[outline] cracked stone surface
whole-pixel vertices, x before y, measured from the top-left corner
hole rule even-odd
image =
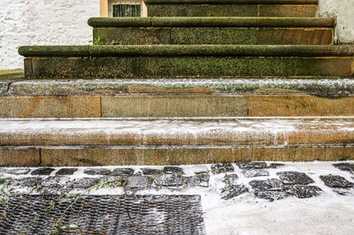
[[[180,175],[174,174],[166,174],[158,176],[154,179],[154,184],[158,187],[181,187],[185,185],[185,178]]]
[[[132,176],[127,178],[127,183],[125,186],[125,190],[130,191],[132,191],[145,190],[150,188],[153,180],[149,177],[145,176]]]
[[[285,171],[283,172],[278,172],[277,175],[278,175],[280,180],[285,184],[296,184],[305,185],[309,184],[314,183],[314,180],[312,179],[307,175],[305,173],[292,171]]]
[[[247,170],[243,170],[242,173],[245,177],[250,178],[258,177],[269,176],[269,172],[267,170],[261,169],[251,169]]]
[[[30,169],[22,168],[12,168],[8,169],[4,168],[5,169],[1,169],[1,173],[16,175],[25,175],[29,173],[30,171]]]
[[[289,196],[289,194],[284,190],[284,186],[282,182],[279,179],[273,178],[265,180],[254,180],[249,182],[250,185],[254,191],[255,196],[259,198],[265,199],[270,201],[279,200]]]
[[[151,168],[142,168],[140,169],[143,175],[159,175],[163,173],[163,171],[159,169]]]
[[[213,174],[217,174],[229,172],[233,172],[234,170],[234,168],[231,163],[218,163],[220,164],[215,164],[211,165],[211,170]]]
[[[209,181],[210,177],[208,173],[199,173],[194,176],[184,177],[184,181],[188,187],[197,187],[195,186],[204,187],[208,187],[209,185]]]
[[[354,185],[354,183],[351,182],[344,178],[344,177],[336,175],[321,175],[320,178],[324,183],[327,186],[333,188],[352,188]]]
[[[74,189],[88,189],[95,186],[101,180],[98,178],[78,178],[80,179],[75,179],[71,184],[71,188]]]
[[[40,168],[33,170],[31,173],[31,175],[49,175],[56,169],[52,168]]]
[[[73,175],[77,170],[77,168],[63,168],[59,170],[56,172],[56,175]]]
[[[245,185],[239,184],[234,184],[236,185],[231,185],[227,187],[225,187],[221,190],[222,196],[221,198],[225,200],[228,200],[239,196],[245,193],[249,192],[249,190]]]
[[[354,174],[354,163],[337,163],[332,165],[336,166],[335,167],[341,170],[350,172],[350,173]]]
[[[239,179],[238,175],[234,173],[229,173],[225,174],[223,181],[226,185],[232,185],[236,184],[238,179]]]
[[[84,173],[88,175],[109,175],[113,172],[109,169],[101,168],[100,169],[92,168],[93,169],[88,169],[84,170]]]
[[[115,168],[117,169],[113,169],[113,171],[109,174],[112,176],[132,176],[134,173],[134,169],[130,168]]]
[[[237,166],[241,169],[248,169],[246,170],[253,169],[263,169],[268,167],[266,162],[237,162]]]
[[[317,196],[319,196],[322,189],[317,186],[309,185],[293,185],[289,186],[286,186],[284,191],[290,195],[296,196],[298,198],[309,198]]]
[[[237,174],[226,174],[224,177],[223,181],[225,185],[224,186],[221,190],[222,197],[221,198],[225,200],[228,200],[236,197],[247,192],[248,192],[248,188],[244,185],[242,184],[238,184],[238,180],[239,178]]]
[[[183,169],[179,167],[176,167],[168,166],[163,168],[163,173],[168,174],[174,174],[183,175],[184,173]]]

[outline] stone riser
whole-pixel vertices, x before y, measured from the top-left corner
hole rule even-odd
[[[196,27],[180,28],[176,27],[172,28],[166,27],[147,27],[145,28],[133,27],[115,28],[94,28],[94,44],[99,45],[124,45],[178,44],[237,44],[260,45],[294,45],[299,44],[306,45],[328,45],[333,43],[333,29],[329,28],[242,28],[226,27],[222,28],[218,27],[206,27],[200,28]]]
[[[211,17],[224,16],[253,17],[261,16],[262,17],[313,17],[317,15],[318,9],[318,5],[316,4],[245,4],[186,4],[188,3],[180,4],[151,4],[147,3],[148,16],[171,16],[171,17],[175,16],[179,17],[186,16],[190,17],[205,16]]]
[[[106,96],[38,96],[0,97],[0,118],[29,118],[48,117],[52,118],[91,117],[204,117],[247,117],[288,116],[354,116],[354,97],[350,97],[333,99],[297,94],[290,95],[229,95],[225,94],[213,95],[190,95],[186,94],[156,95],[144,94],[140,95]]]
[[[0,147],[0,166],[86,166],[139,165],[170,165],[193,164],[244,161],[325,161],[354,160],[354,146],[350,145],[321,145],[307,146],[296,145],[282,147],[276,146],[230,147],[212,147],[212,148],[196,146],[197,147],[182,148],[175,147],[171,148],[165,147],[156,147],[146,148],[137,146],[117,147],[111,146],[97,147],[73,146],[48,147],[30,146],[19,147],[11,146],[6,146]]]
[[[208,116],[230,117],[235,116],[331,116],[335,115],[344,116],[354,115],[354,81],[349,79],[337,78],[312,77],[304,79],[291,79],[271,78],[256,79],[252,78],[226,79],[202,79],[188,80],[184,79],[170,80],[42,80],[19,81],[13,80],[0,82],[0,118],[21,117],[25,118],[36,117],[161,117],[179,117]]]
[[[31,57],[25,58],[25,77],[28,79],[91,79],[144,78],[160,78],[197,77],[212,78],[226,76],[314,76],[318,75],[327,76],[354,76],[354,57],[252,57],[220,56],[216,57],[206,56],[178,56],[136,56],[114,57]]]

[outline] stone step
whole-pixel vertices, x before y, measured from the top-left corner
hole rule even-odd
[[[318,9],[318,0],[145,0],[149,17],[150,16],[243,16],[264,16],[287,17],[311,17],[316,16]]]
[[[130,17],[116,18],[100,17],[89,19],[89,25],[93,27],[93,36],[94,44],[99,45],[120,45],[161,44],[249,44],[272,45],[281,44],[285,45],[300,44],[332,44],[335,24],[335,18],[303,18],[286,17],[282,18],[258,17],[181,17],[177,18],[171,17]]]
[[[113,80],[58,80],[0,81],[0,118],[27,118],[50,117],[54,118],[93,117],[231,117],[239,116],[243,117],[272,116],[354,116],[354,79],[338,78],[315,77],[297,78],[292,79],[276,78],[265,78],[261,79],[253,78],[217,79],[202,79],[132,80],[128,79],[124,80],[117,79]]]
[[[117,119],[0,119],[0,166],[43,165],[69,166],[82,165],[119,165],[182,164],[242,161],[251,160],[281,160],[294,161],[354,159],[354,118],[308,118],[299,117],[295,118],[270,118],[266,119],[258,118],[204,118],[142,119],[144,118]]]
[[[20,47],[19,53],[25,57],[25,78],[30,79],[88,79],[133,78],[169,78],[188,77],[192,78],[199,77],[209,78],[239,76],[354,76],[354,47],[350,45],[333,46],[307,45],[198,45],[131,45],[111,46],[40,46]]]

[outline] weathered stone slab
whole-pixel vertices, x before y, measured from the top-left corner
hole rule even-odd
[[[243,170],[242,173],[244,176],[248,178],[259,177],[269,176],[269,172],[263,169],[251,169],[249,170]]]
[[[222,195],[222,199],[227,200],[237,197],[245,193],[249,192],[249,189],[244,185],[237,184],[235,185],[231,185],[223,188],[221,192],[223,196]]]
[[[45,58],[27,58],[24,63],[33,67],[33,71],[26,70],[26,79],[98,79],[121,78],[145,78],[154,77],[158,78],[165,77],[171,78],[184,77],[201,77],[210,78],[226,76],[313,76],[317,75],[330,76],[352,76],[354,72],[352,66],[354,59],[350,57],[233,57],[229,56],[217,57],[198,57],[194,56],[162,57],[143,57],[116,57],[70,58],[57,57]]]
[[[302,185],[307,185],[315,182],[314,181],[313,179],[312,179],[304,173],[302,172],[289,171],[285,171],[283,172],[278,172],[277,174],[284,185],[295,185],[293,184]]]
[[[37,145],[41,146],[68,145],[88,145],[92,146],[103,145],[127,145],[184,146],[204,145],[213,147],[220,146],[242,146],[247,147],[251,145],[256,147],[271,146],[314,145],[335,145],[350,144],[354,134],[351,130],[354,125],[353,118],[330,118],[316,119],[312,118],[282,119],[255,119],[233,118],[220,120],[213,118],[208,119],[196,118],[187,119],[161,118],[159,119],[95,119],[55,120],[51,119],[11,120],[6,119],[0,120],[0,145]]]
[[[260,16],[279,17],[313,17],[317,14],[318,6],[315,4],[297,5],[293,4],[289,5],[283,4],[263,4],[215,4],[186,4],[188,3],[180,4],[151,4],[147,3],[148,15],[151,16],[192,16],[227,16],[229,17],[234,16],[245,17],[243,16],[252,17]]]
[[[3,173],[13,175],[25,175],[30,172],[30,169],[26,168],[1,168],[0,171],[0,173]]]
[[[0,84],[1,82],[1,81],[12,80],[17,80],[24,79],[24,73],[23,69],[0,69]]]
[[[314,4],[299,5],[291,4],[284,4],[280,5],[272,4],[263,4],[258,5],[258,16],[277,17],[313,17],[317,15],[318,9],[318,5]]]
[[[0,79],[0,97],[3,96],[7,95],[8,93],[8,89],[10,82],[8,81],[1,81]]]
[[[61,168],[63,169],[59,169],[56,173],[56,175],[62,176],[65,175],[72,175],[79,169],[77,168]]]
[[[213,174],[218,174],[222,173],[233,172],[234,170],[234,168],[231,163],[217,163],[219,164],[214,164],[211,166],[211,170]]]
[[[202,116],[247,116],[247,105],[245,97],[239,96],[228,96],[220,95],[216,96],[198,95],[166,95],[162,96],[144,95],[145,96],[137,95],[131,95],[127,96],[108,96],[102,97],[102,113],[103,117],[139,117],[143,116],[160,117],[166,117],[181,116],[185,117]]]
[[[177,174],[164,174],[157,176],[154,180],[154,185],[159,188],[163,187],[174,188],[181,188],[187,186],[188,181],[182,176]]]
[[[259,45],[330,45],[333,41],[333,28],[320,28],[300,27],[286,28],[286,26],[280,28],[264,27],[221,27],[198,27],[193,27],[116,27],[94,28],[94,45],[135,45],[168,44],[236,44]]]
[[[298,198],[309,198],[317,196],[319,196],[322,191],[322,189],[317,186],[313,185],[292,185],[290,186],[286,186],[285,189],[286,193],[287,193],[290,195],[296,196]]]
[[[245,170],[260,169],[264,169],[268,167],[268,166],[266,162],[237,162],[237,166],[241,169]]]
[[[57,117],[55,118],[64,117],[100,117],[101,113],[100,101],[100,97],[94,96],[52,96],[48,97],[44,96],[27,96],[19,97],[8,96],[4,97],[0,97],[0,117],[6,118],[13,117]]]
[[[14,167],[17,166],[39,166],[40,164],[40,150],[36,148],[32,147],[9,147],[3,146],[1,147],[0,148],[0,165],[1,167],[10,166]]]
[[[130,168],[117,168],[113,169],[111,173],[110,174],[110,175],[115,176],[132,176],[134,173],[134,169]]]
[[[350,172],[350,173],[354,174],[354,164],[350,163],[337,163],[333,165],[335,166],[335,167],[341,170]]]
[[[190,17],[203,16],[209,16],[207,17],[216,16],[257,16],[258,11],[257,10],[257,5],[236,5],[230,4],[216,5],[200,4],[196,5],[196,4],[191,5],[173,4],[165,4],[161,5],[153,4],[147,4],[148,15],[153,17],[158,16],[168,17],[179,16],[186,16]]]
[[[324,182],[326,186],[333,188],[350,188],[354,187],[354,183],[351,182],[344,178],[344,177],[336,175],[323,175],[319,178]]]
[[[350,78],[340,77],[336,77],[314,76],[315,77],[289,77],[291,78],[275,77],[254,78],[250,77],[235,77],[224,79],[155,79],[118,79],[86,80],[40,80],[12,81],[9,90],[8,95],[13,96],[86,96],[90,95],[97,96],[110,96],[135,94],[166,95],[171,94],[188,95],[207,95],[215,94],[240,95],[257,95],[269,97],[282,96],[292,97],[290,95],[306,98],[305,94],[308,95],[330,98],[338,98],[352,96],[354,95],[354,80]],[[308,99],[314,99],[312,96]]]
[[[312,96],[292,95],[282,95],[274,96],[260,95],[258,96],[248,96],[247,101],[248,108],[250,116],[270,116],[274,115],[285,116],[330,116],[353,115],[354,113],[354,98],[350,97],[338,99],[330,99]]]
[[[52,168],[48,168],[44,167],[45,168],[40,168],[36,169],[31,172],[31,175],[49,175],[56,169]]]
[[[144,176],[131,176],[127,178],[127,183],[125,186],[125,190],[135,192],[139,190],[145,190],[150,188],[153,181],[150,177]]]

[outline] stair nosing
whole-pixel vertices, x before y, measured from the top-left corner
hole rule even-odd
[[[331,28],[336,25],[336,19],[329,17],[323,18],[325,17],[93,17],[88,20],[88,24],[92,27],[102,28],[107,27],[272,27],[276,28],[281,27],[306,27]]]
[[[155,56],[159,57],[202,56],[226,56],[271,57],[350,57],[354,56],[354,45],[342,45],[338,46],[332,45],[250,45],[203,45],[111,45],[89,46],[23,46],[19,48],[19,54],[26,57],[104,57],[127,56]]]
[[[314,5],[318,4],[319,0],[145,0],[146,5],[160,5],[181,4],[213,4],[217,5],[230,4],[250,4],[248,5],[255,4],[276,4],[274,5],[283,4],[293,4],[310,5]]]

